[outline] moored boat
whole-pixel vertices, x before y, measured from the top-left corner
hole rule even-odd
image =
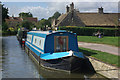
[[[19,41],[20,44],[25,44],[26,39],[27,35],[27,32],[30,30],[23,28],[19,28],[16,36],[18,41]]]
[[[83,63],[83,61],[85,58],[82,52],[79,52],[77,41],[77,35],[74,33],[65,31],[61,30],[63,31],[31,31],[27,33],[27,41],[25,43],[25,49],[29,56],[30,55],[31,55],[37,63],[38,64],[44,67],[52,69],[65,71],[72,72],[79,70],[80,70]]]

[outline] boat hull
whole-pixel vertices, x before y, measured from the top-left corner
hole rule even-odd
[[[75,72],[79,70],[80,71],[81,70],[83,61],[81,60],[84,60],[74,56],[69,56],[67,57],[62,58],[51,60],[42,60],[41,58],[40,63],[41,65],[47,68],[58,70],[66,71],[71,72]]]
[[[60,71],[73,72],[80,71],[82,66],[83,62],[84,59],[76,57],[77,56],[70,56],[56,59],[48,60],[41,59],[40,56],[38,56],[32,51],[27,47],[25,47],[26,52],[37,64],[37,65],[50,69],[59,70]]]

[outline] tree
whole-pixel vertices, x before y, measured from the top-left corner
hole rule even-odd
[[[51,17],[55,19],[56,19],[61,15],[58,11],[56,12],[55,12],[53,16]]]
[[[21,18],[28,17],[33,17],[33,16],[30,12],[26,13],[22,12],[23,13],[19,13],[19,17],[23,17]]]
[[[6,21],[4,20],[9,17],[8,14],[8,8],[4,7],[4,3],[3,6],[1,3],[0,6],[2,6],[2,23]]]
[[[36,22],[36,27],[38,28],[42,28],[43,30],[44,26],[48,25],[49,26],[50,26],[50,22],[46,19],[42,18],[44,19],[42,19],[39,21],[38,22],[37,24]]]
[[[8,29],[8,25],[6,24],[5,19],[9,17],[8,14],[8,8],[7,8],[3,6],[5,5],[0,3],[0,12],[2,12],[2,30],[6,31]]]
[[[57,11],[58,12],[55,12],[53,16],[48,18],[48,22],[50,23],[50,26],[53,19],[57,19],[61,14]]]
[[[35,26],[30,22],[25,20],[24,20],[21,25],[21,26],[30,30]]]
[[[8,26],[6,22],[3,22],[2,25],[2,29],[3,31],[7,31],[8,30]]]

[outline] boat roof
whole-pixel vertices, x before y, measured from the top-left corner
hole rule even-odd
[[[49,35],[50,34],[60,32],[68,32],[65,30],[59,30],[57,31],[29,31],[29,33],[37,33]]]

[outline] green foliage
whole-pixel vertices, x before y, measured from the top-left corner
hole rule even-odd
[[[45,19],[41,19],[40,22],[39,20],[37,24],[36,22],[36,27],[39,28],[44,28],[45,24],[46,25],[50,26],[50,22],[49,21]]]
[[[41,29],[45,28],[43,27],[47,25],[50,27],[51,25],[52,19],[57,19],[61,14],[59,12],[55,12],[53,16],[48,18],[49,19],[44,19],[44,18],[39,21],[37,21],[39,22],[35,24],[38,30],[40,27]]]
[[[19,13],[19,17],[33,17],[33,16],[30,12],[26,13],[22,12],[23,13]]]
[[[56,19],[61,15],[58,11],[54,13],[53,16],[48,18],[49,23],[51,24],[51,23],[53,19]]]
[[[0,28],[4,31],[6,31],[8,29],[8,25],[5,23],[5,19],[9,17],[8,14],[8,8],[4,7],[4,5],[0,3],[0,9],[2,9],[2,28]]]
[[[25,21],[22,22],[21,26],[30,30],[34,27],[33,23],[30,22],[25,20]]]
[[[5,31],[9,30],[8,29],[8,26],[6,22],[3,22],[2,26],[2,30]]]
[[[11,27],[7,30],[10,30],[11,32],[15,31],[15,29]]]
[[[104,36],[103,38],[99,38],[94,36],[77,36],[77,40],[82,42],[86,42],[95,43],[106,44],[115,46],[119,46],[118,42],[118,38],[120,37],[112,37]]]
[[[8,14],[8,8],[4,7],[4,5],[0,4],[0,8],[2,5],[2,23],[6,21],[4,20],[9,17]]]
[[[16,35],[17,33],[17,31],[2,31],[2,36]]]
[[[95,33],[98,31],[102,32],[102,34],[103,32],[105,36],[115,36],[115,31],[116,33],[116,35],[119,36],[120,34],[120,30],[119,32],[118,28],[109,28],[95,27],[69,27],[61,26],[60,29],[63,30],[72,31],[76,33],[78,34],[76,35],[88,36],[92,36],[94,32]]]
[[[55,19],[56,19],[61,15],[58,11],[56,12],[55,12],[53,16],[51,17]]]

